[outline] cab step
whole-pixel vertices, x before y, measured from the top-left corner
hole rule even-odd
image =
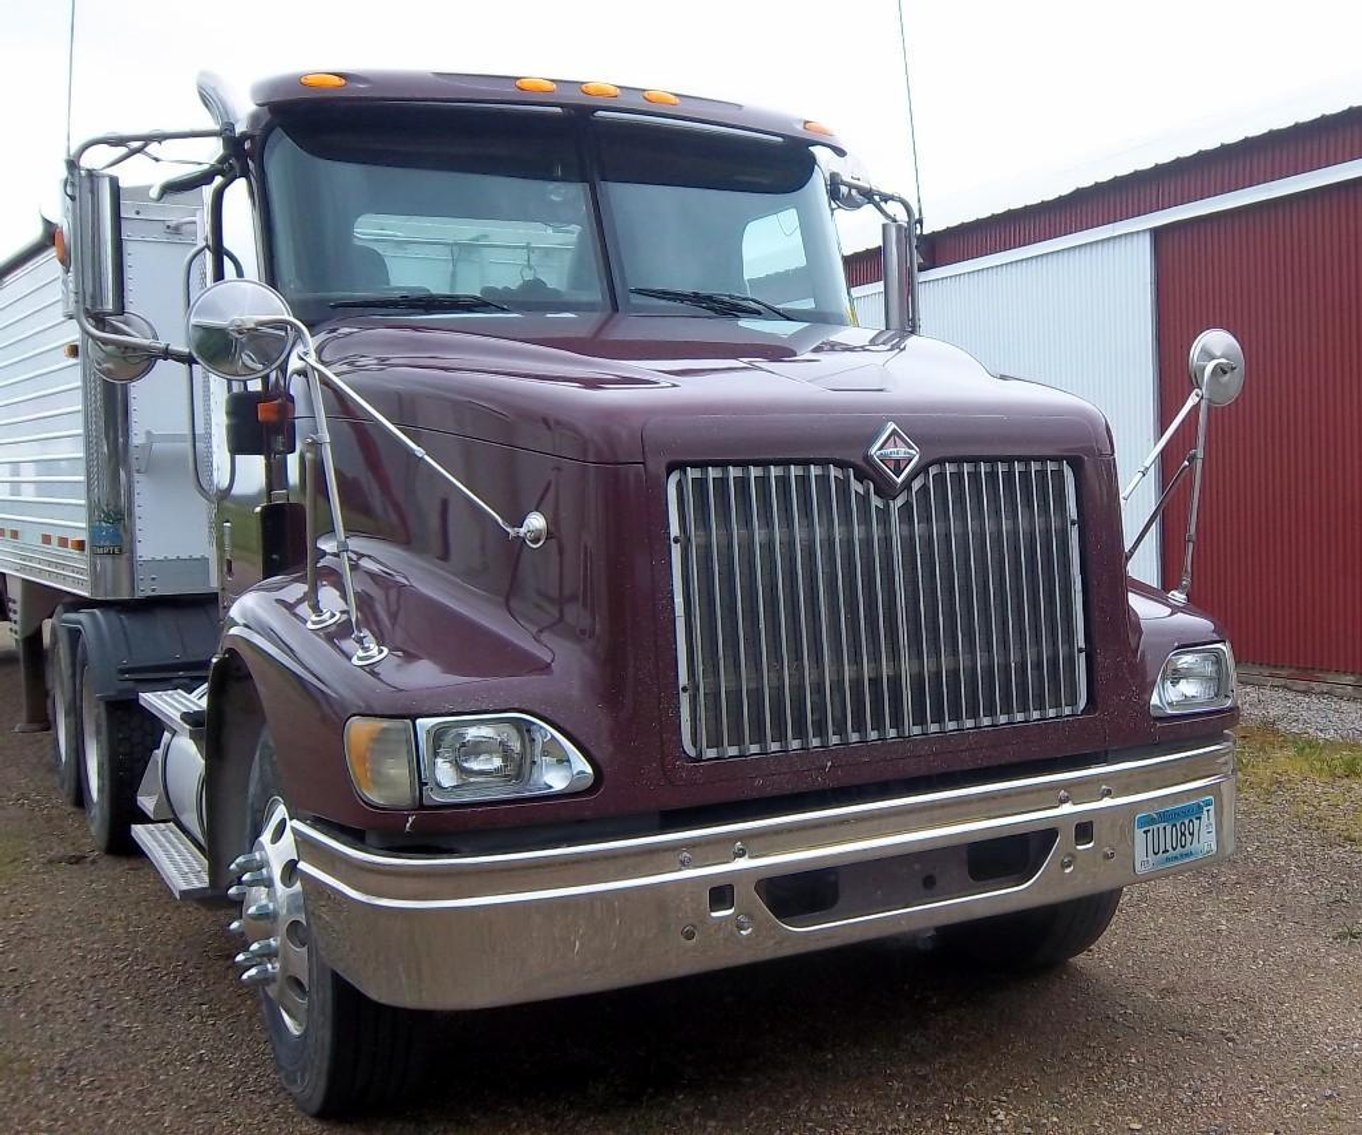
[[[173,822],[134,824],[130,833],[177,899],[199,899],[209,897],[212,893],[208,883],[207,864],[204,856]]]
[[[206,724],[207,702],[207,685],[205,684],[192,692],[176,689],[139,692],[138,702],[161,722],[170,732],[188,736],[197,743],[202,740]]]

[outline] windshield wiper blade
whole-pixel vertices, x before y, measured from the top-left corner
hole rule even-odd
[[[508,312],[512,309],[503,304],[479,295],[468,293],[428,293],[424,292],[376,295],[331,301],[328,306],[332,308],[367,308],[436,311],[482,310]]]
[[[777,306],[753,296],[737,293],[657,288],[630,288],[631,294],[697,306],[721,315],[753,315],[767,313],[788,321],[798,321]]]

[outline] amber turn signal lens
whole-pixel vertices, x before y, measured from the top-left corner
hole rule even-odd
[[[69,253],[64,229],[58,226],[53,235],[53,247],[57,260],[63,269],[70,268]]]
[[[293,418],[293,403],[284,397],[276,400],[264,401],[257,404],[256,409],[257,419],[260,423],[268,425],[281,425],[286,424]]]
[[[310,73],[301,76],[299,81],[302,86],[315,89],[338,89],[347,86],[347,80],[342,76],[332,73]]]
[[[651,103],[665,105],[678,105],[680,100],[677,96],[669,92],[658,90],[645,90],[642,98]]]
[[[555,83],[547,79],[532,77],[524,77],[517,80],[515,84],[516,88],[522,91],[540,93],[551,93],[557,90]]]
[[[828,127],[817,121],[810,120],[803,123],[803,129],[809,132],[827,136],[832,136],[834,132]]]
[[[612,84],[603,82],[589,82],[582,84],[580,89],[583,94],[595,97],[615,98],[619,96],[620,92],[618,87]]]
[[[366,801],[379,807],[400,808],[414,807],[418,800],[412,725],[407,720],[358,717],[347,720],[344,731],[344,749],[352,781],[359,795]]]

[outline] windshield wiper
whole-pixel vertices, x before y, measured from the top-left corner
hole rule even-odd
[[[468,293],[428,293],[422,292],[378,295],[331,301],[328,306],[332,308],[367,308],[436,311],[483,310],[507,312],[513,310],[503,304],[479,295]]]
[[[798,321],[777,306],[755,297],[739,293],[637,287],[630,289],[630,293],[663,300],[688,304],[708,310],[716,314],[735,316],[769,314],[788,321]]]

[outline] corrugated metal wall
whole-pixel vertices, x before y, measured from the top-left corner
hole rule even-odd
[[[1009,211],[929,234],[926,243],[927,262],[934,268],[1036,243],[1362,157],[1362,108],[1355,108],[1312,121],[1259,135],[1072,192],[1054,200]],[[874,258],[866,256],[863,271],[873,270]]]
[[[1192,600],[1225,620],[1240,661],[1350,673],[1362,672],[1362,458],[1358,457],[1362,415],[1362,185],[1352,183],[1165,228],[1157,233],[1159,351],[1162,415],[1168,421],[1187,396],[1186,352],[1196,332],[1211,324],[1225,327],[1240,336],[1247,359],[1247,381],[1242,399],[1213,415],[1201,534],[1196,553]],[[1186,511],[1181,499],[1166,520],[1165,582],[1174,585],[1181,568],[1180,533]],[[1188,446],[1172,446],[1182,451],[1164,467],[1168,475]]]
[[[859,325],[863,327],[880,328],[884,327],[883,285],[882,281],[858,286],[853,286],[850,290],[853,306]]]
[[[1075,393],[1098,406],[1111,421],[1123,484],[1138,468],[1155,441],[1154,326],[1152,241],[1146,231],[972,272],[934,279],[930,272],[920,281],[924,332],[970,351],[992,371],[1040,381]],[[1127,527],[1132,536],[1158,497],[1152,476],[1142,484],[1127,508]],[[1151,533],[1131,567],[1135,576],[1153,582],[1158,574],[1157,533]]]

